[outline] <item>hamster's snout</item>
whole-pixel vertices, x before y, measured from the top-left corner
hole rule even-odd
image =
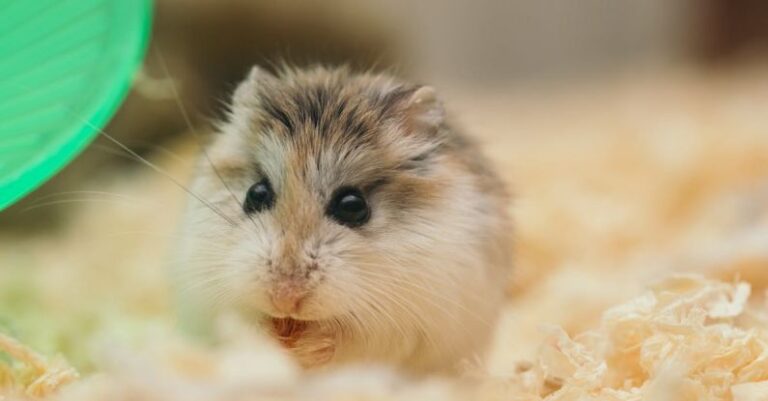
[[[268,292],[269,298],[272,305],[279,314],[290,315],[297,313],[301,307],[301,304],[308,294],[306,282],[304,280],[291,277],[284,277],[276,280]]]

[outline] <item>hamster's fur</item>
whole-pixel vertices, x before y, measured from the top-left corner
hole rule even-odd
[[[506,212],[508,199],[504,186],[472,142],[457,131],[447,119],[442,104],[431,87],[409,84],[384,74],[354,73],[346,68],[281,69],[276,75],[255,67],[234,93],[228,118],[219,127],[217,135],[203,153],[191,187],[193,195],[183,224],[182,259],[175,276],[190,305],[200,306],[187,315],[210,310],[233,309],[263,326],[308,368],[351,362],[389,363],[413,372],[446,371],[461,361],[481,354],[493,331],[509,269],[510,221]],[[338,199],[340,191],[352,191],[353,198]],[[350,223],[349,209],[359,218]]]

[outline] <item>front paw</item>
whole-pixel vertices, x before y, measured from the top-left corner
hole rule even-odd
[[[329,363],[333,358],[336,352],[337,340],[335,336],[331,333],[313,332],[310,329],[305,335],[300,337],[289,349],[302,367],[306,369],[318,368]]]
[[[334,357],[338,341],[338,335],[329,328],[314,322],[301,321],[288,318],[275,318],[271,320],[272,332],[275,337],[296,359],[302,367],[306,369],[317,368],[330,362]]]

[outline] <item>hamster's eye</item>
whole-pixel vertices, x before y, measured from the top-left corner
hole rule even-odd
[[[370,216],[370,208],[363,195],[359,190],[354,188],[345,187],[336,191],[335,195],[329,204],[327,214],[339,223],[352,228],[361,226],[367,222]]]
[[[271,208],[274,204],[275,195],[271,186],[267,179],[264,179],[248,188],[243,206],[244,211],[249,214],[262,211]]]

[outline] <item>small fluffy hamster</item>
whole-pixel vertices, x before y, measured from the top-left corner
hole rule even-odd
[[[447,371],[463,359],[479,355],[490,338],[502,302],[508,269],[510,222],[506,211],[508,200],[504,186],[475,146],[451,125],[432,87],[410,84],[383,74],[355,73],[346,68],[281,69],[276,75],[255,66],[234,93],[228,117],[202,156],[190,190],[197,196],[190,203],[183,227],[182,261],[177,275],[181,288],[192,289],[189,303],[213,310],[233,309],[256,321],[278,340],[307,368],[354,362],[389,364],[414,372]]]

